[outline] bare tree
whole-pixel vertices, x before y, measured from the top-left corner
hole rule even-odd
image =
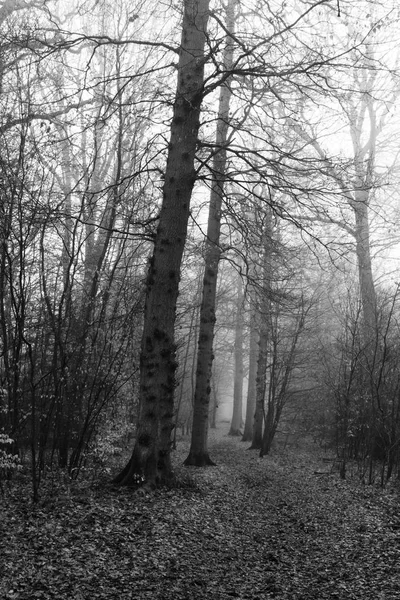
[[[242,279],[239,273],[238,278],[236,303],[235,326],[234,355],[234,377],[233,400],[233,409],[230,429],[228,434],[235,436],[242,435],[241,429],[242,425],[243,385],[244,370],[243,357],[244,320],[244,299]]]
[[[115,479],[116,483],[126,485],[145,480],[148,485],[159,484],[168,480],[171,475],[170,451],[171,447],[170,437],[173,426],[173,410],[176,366],[174,328],[182,256],[185,243],[192,191],[196,177],[194,164],[200,118],[200,110],[203,94],[205,50],[208,16],[208,0],[185,0],[178,68],[178,80],[171,127],[171,134],[163,190],[163,198],[153,253],[148,274],[141,353],[140,399],[137,437],[132,456],[126,467]]]
[[[229,108],[232,92],[228,78],[221,87],[220,91],[216,137],[216,149],[212,165],[212,177],[206,246],[202,299],[200,315],[199,345],[198,349],[191,447],[184,464],[200,466],[213,463],[209,457],[207,447],[208,422],[213,354],[213,346],[218,268],[221,253],[220,244],[221,211],[224,192],[225,173],[227,157],[226,145],[228,140],[229,122]],[[236,0],[230,0],[227,7],[227,35],[222,67],[225,73],[229,73],[232,67],[234,46],[232,38],[234,30]]]

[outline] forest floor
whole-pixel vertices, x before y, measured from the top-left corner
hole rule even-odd
[[[396,600],[400,598],[400,491],[396,486],[383,490],[375,486],[364,486],[356,480],[342,481],[329,467],[318,448],[288,448],[261,459],[237,438],[227,437],[225,428],[211,433],[210,454],[218,466],[202,469],[179,467],[187,452],[187,441],[180,443],[174,455],[178,474],[186,482],[181,488],[160,490],[150,494],[138,494],[129,489],[77,484],[44,495],[38,504],[32,506],[28,489],[16,480],[0,500],[0,600],[229,600],[284,600]]]

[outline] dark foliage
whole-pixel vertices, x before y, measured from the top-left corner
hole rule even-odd
[[[105,485],[92,489],[76,483],[47,495],[34,507],[28,499],[30,492],[22,480],[14,482],[3,498],[0,510],[0,597],[5,600],[55,599],[60,600],[119,600],[256,599],[324,600],[331,599],[395,600],[399,594],[400,556],[400,522],[398,518],[398,490],[364,486],[357,481],[341,481],[337,474],[326,469],[326,463],[308,451],[296,449],[259,459],[257,452],[247,452],[238,439],[213,431],[212,452],[219,465],[202,470],[177,466],[177,485],[150,493]],[[186,444],[179,444],[175,458],[178,466],[187,452]]]

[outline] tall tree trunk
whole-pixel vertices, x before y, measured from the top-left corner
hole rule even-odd
[[[326,152],[316,138],[299,125],[299,121],[289,118],[289,122],[296,132],[314,148],[328,172],[341,190],[353,212],[355,228],[350,230],[344,222],[336,222],[347,232],[354,236],[358,268],[359,286],[362,310],[364,345],[371,350],[376,338],[377,317],[376,312],[376,293],[372,269],[370,240],[369,209],[371,193],[375,186],[377,138],[384,125],[386,117],[389,111],[385,109],[380,115],[378,123],[379,105],[373,93],[379,71],[376,67],[377,60],[373,54],[373,44],[369,43],[365,47],[363,64],[358,65],[354,72],[354,93],[344,98],[341,93],[339,101],[348,123],[353,152],[351,159],[354,171],[349,181],[343,174],[342,170],[337,168],[334,160],[327,158]],[[398,94],[397,89],[395,95],[387,103],[387,107],[394,102]]]
[[[271,256],[272,226],[271,213],[270,209],[266,207],[265,219],[263,231],[263,259],[262,267],[263,271],[262,276],[263,280],[259,288],[258,309],[259,313],[258,320],[260,328],[256,383],[256,407],[254,417],[252,441],[250,449],[261,449],[262,445],[262,436],[263,424],[265,416],[265,404],[266,394],[268,362],[268,355],[270,335],[271,286],[272,270]]]
[[[213,175],[210,198],[210,204],[207,231],[207,244],[203,284],[202,301],[200,311],[200,322],[193,418],[191,445],[189,454],[183,464],[188,465],[202,466],[214,464],[209,456],[207,443],[208,433],[208,418],[211,388],[211,379],[213,356],[213,343],[216,318],[215,313],[218,269],[221,251],[219,246],[220,234],[222,198],[224,193],[225,173],[227,156],[226,151],[226,145],[228,137],[228,128],[229,106],[232,92],[227,79],[220,90],[219,105],[216,138],[216,152],[213,162]],[[224,55],[224,69],[228,72],[232,65],[233,53],[233,42],[231,37],[228,33]],[[236,0],[230,0],[227,9],[227,31],[232,34],[234,26]]]
[[[173,409],[176,363],[176,349],[174,339],[174,327],[182,256],[186,238],[191,196],[195,180],[195,152],[197,143],[204,78],[206,32],[209,14],[209,0],[185,0],[179,58],[177,90],[175,99],[161,210],[153,254],[148,275],[141,352],[140,375],[140,398],[137,436],[131,459],[123,470],[115,479],[115,483],[129,485],[144,481],[151,486],[165,482],[171,477],[170,440],[173,423]]]
[[[250,319],[250,338],[249,361],[248,386],[245,423],[242,440],[244,442],[248,442],[252,440],[253,430],[253,425],[256,402],[256,385],[257,371],[258,349],[259,336],[255,321],[256,320],[254,307],[252,309],[252,313]]]
[[[243,308],[243,296],[241,276],[239,274],[238,284],[235,323],[234,364],[235,362],[234,378],[233,411],[229,435],[236,436],[242,435],[241,429],[242,423],[243,389]]]
[[[261,327],[259,341],[256,382],[256,403],[253,426],[251,449],[260,449],[262,446],[262,436],[264,417],[264,410],[266,391],[266,379],[268,355],[268,341],[269,341],[267,320],[266,316],[261,315]]]
[[[369,195],[368,190],[355,191],[355,197],[351,204],[354,212],[355,220],[355,233],[356,251],[358,267],[360,293],[363,316],[363,327],[364,343],[366,347],[370,346],[374,341],[376,337],[377,314],[376,311],[376,294],[372,268],[369,219]]]

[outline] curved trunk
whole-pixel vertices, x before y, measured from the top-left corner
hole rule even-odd
[[[182,257],[186,236],[191,196],[196,176],[194,165],[198,134],[204,78],[204,53],[208,18],[209,0],[185,0],[178,70],[177,91],[174,106],[170,140],[163,192],[163,199],[153,254],[148,272],[143,332],[142,337],[140,371],[140,396],[137,437],[131,458],[124,470],[113,481],[123,485],[133,485],[145,482],[150,485],[165,483],[171,476],[171,466],[170,457],[176,363],[174,335],[174,327]]]

